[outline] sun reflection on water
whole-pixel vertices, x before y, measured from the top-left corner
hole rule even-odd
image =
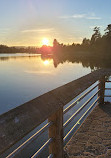
[[[43,61],[44,65],[49,65],[49,61],[48,60],[44,60],[46,61]]]

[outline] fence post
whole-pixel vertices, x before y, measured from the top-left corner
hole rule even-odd
[[[53,138],[54,139],[53,141],[49,146],[49,154],[53,154],[54,156],[54,158],[62,158],[64,157],[63,146],[63,108],[61,108],[51,116],[48,118],[48,121],[52,121],[53,123],[54,124],[50,127],[49,128],[49,138]]]
[[[105,86],[105,76],[104,76],[98,81],[100,82],[99,85],[100,93],[99,91],[100,100],[100,104],[104,104],[104,100]]]

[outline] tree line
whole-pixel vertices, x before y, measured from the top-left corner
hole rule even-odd
[[[9,47],[5,45],[2,45],[1,43],[0,48],[0,53],[38,53],[38,50],[40,50],[36,47]]]
[[[91,39],[84,38],[81,44],[77,44],[73,43],[72,45],[64,45],[63,43],[61,44],[55,39],[54,38],[53,45],[53,50],[54,54],[63,54],[67,56],[69,55],[73,56],[74,55],[84,56],[89,57],[87,56],[94,57],[102,57],[106,56],[111,57],[111,24],[109,24],[104,31],[106,32],[102,35],[100,31],[100,28],[99,27],[95,27],[93,31],[94,31],[94,32],[91,37]]]

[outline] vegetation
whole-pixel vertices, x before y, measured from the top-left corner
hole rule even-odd
[[[5,45],[0,45],[0,53],[38,53],[38,48],[34,47],[9,47]]]
[[[84,38],[81,45],[79,44],[74,44],[74,43],[71,45],[67,45],[59,44],[59,43],[55,38],[53,44],[53,49],[54,53],[70,53],[74,52],[72,53],[77,54],[81,53],[79,54],[83,55],[89,55],[93,56],[102,55],[111,55],[111,24],[109,24],[105,30],[105,31],[104,35],[101,35],[100,30],[100,28],[99,27],[95,27],[93,31],[94,31],[94,33],[91,37],[91,39]],[[82,53],[84,54],[81,54]]]

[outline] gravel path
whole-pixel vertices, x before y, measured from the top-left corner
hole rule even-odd
[[[105,105],[100,105],[96,107],[93,111],[87,118],[82,125],[75,135],[73,136],[69,142],[65,147],[65,150],[67,154],[67,158],[106,158],[111,158],[111,104],[103,104]]]

